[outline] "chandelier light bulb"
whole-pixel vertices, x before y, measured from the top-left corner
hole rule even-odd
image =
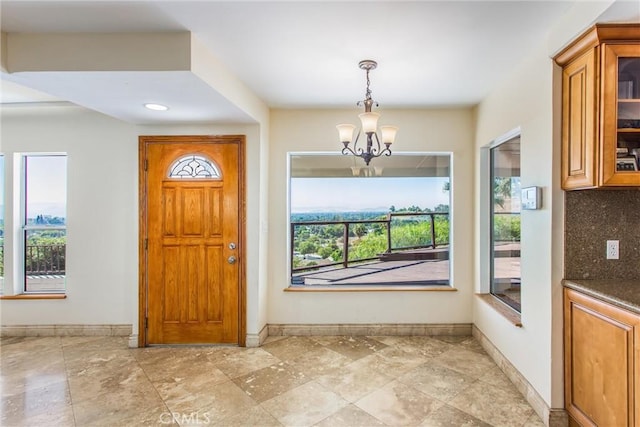
[[[359,114],[360,121],[361,119],[362,129],[364,133],[375,133],[377,129],[377,124],[380,114],[371,112],[367,112]]]
[[[394,142],[398,128],[397,126],[381,126],[381,142],[385,144],[391,144]]]
[[[355,129],[355,126],[351,124],[340,124],[336,126],[336,127],[339,133],[339,136],[340,142],[349,144],[353,139],[353,133]]]

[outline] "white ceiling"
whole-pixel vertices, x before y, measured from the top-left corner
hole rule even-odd
[[[2,0],[0,7],[2,31],[6,33],[93,33],[191,31],[205,47],[270,108],[297,108],[355,107],[355,102],[364,98],[365,77],[357,65],[361,59],[375,59],[380,65],[370,74],[373,97],[382,108],[464,106],[476,104],[507,76],[528,51],[541,43],[563,15],[576,12],[581,1],[340,1],[168,1],[160,0],[118,1],[20,1]],[[48,73],[2,73],[1,100],[3,104],[36,101],[71,101],[133,123],[162,122],[251,122],[246,114],[219,93],[218,88],[202,87],[202,81],[195,82],[193,76],[159,75],[150,80],[149,76],[99,71],[80,78],[70,72]],[[637,1],[622,0],[614,18],[640,22],[640,8]],[[138,111],[151,94],[171,107],[169,112],[155,115]],[[38,89],[45,93],[32,92],[20,86]],[[126,79],[127,90],[123,91],[122,79]]]

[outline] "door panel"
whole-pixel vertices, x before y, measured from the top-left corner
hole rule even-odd
[[[242,343],[241,335],[244,325],[242,318],[244,305],[242,287],[242,262],[227,262],[231,255],[241,261],[241,179],[242,144],[222,140],[218,137],[174,137],[170,140],[154,141],[159,137],[141,137],[141,155],[143,151],[147,168],[143,182],[146,196],[144,209],[145,217],[143,227],[146,231],[147,246],[141,284],[146,301],[146,344],[229,343]],[[190,168],[188,161],[179,176],[170,177],[170,169],[180,159],[188,155],[211,160],[213,169],[221,175],[195,175],[199,167],[195,161]]]

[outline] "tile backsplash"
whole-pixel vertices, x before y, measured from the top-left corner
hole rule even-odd
[[[565,279],[640,279],[640,189],[628,190],[586,190],[565,192]],[[619,260],[606,260],[606,240],[619,240]]]

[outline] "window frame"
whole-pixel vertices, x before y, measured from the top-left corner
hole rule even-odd
[[[508,319],[516,319],[511,322],[518,327],[522,326],[520,320],[523,305],[521,299],[520,311],[516,310],[494,294],[492,287],[493,283],[494,257],[493,237],[494,233],[493,220],[494,207],[493,202],[493,180],[492,149],[518,138],[522,145],[522,131],[520,127],[516,127],[497,138],[485,146],[481,147],[480,154],[481,171],[480,190],[481,198],[479,218],[480,234],[480,248],[487,248],[479,251],[480,296],[487,296],[498,304],[490,304],[494,307],[500,307],[499,311],[503,313]],[[520,270],[520,278],[522,284],[522,275]]]
[[[29,296],[46,295],[66,295],[66,267],[64,278],[65,283],[63,288],[59,289],[41,290],[29,290],[27,282],[27,235],[30,231],[39,230],[65,230],[65,265],[66,263],[66,239],[68,226],[67,219],[68,198],[65,198],[65,225],[29,225],[27,215],[28,215],[27,208],[28,199],[27,188],[27,175],[28,171],[27,160],[30,157],[65,157],[67,163],[65,169],[65,185],[68,189],[68,153],[64,152],[25,152],[19,154],[20,158],[20,168],[19,172],[20,188],[19,231],[20,237],[16,248],[18,255],[14,260],[18,273],[17,279],[21,289],[16,294]],[[17,284],[14,284],[14,290],[17,290]]]
[[[448,192],[449,208],[448,212],[449,230],[448,252],[449,256],[448,277],[448,284],[426,285],[401,285],[397,284],[381,285],[355,284],[343,284],[332,287],[324,286],[308,287],[292,285],[290,274],[292,267],[292,259],[290,255],[293,254],[291,230],[291,197],[292,161],[295,156],[328,156],[345,157],[341,152],[329,151],[291,151],[286,153],[286,237],[287,241],[286,246],[287,255],[286,259],[287,284],[283,291],[324,292],[331,291],[338,292],[345,291],[349,292],[354,291],[458,291],[454,286],[454,229],[453,225],[454,211],[454,153],[450,151],[427,151],[405,152],[394,152],[393,156],[431,156],[446,157],[448,161],[448,170],[449,188]]]

